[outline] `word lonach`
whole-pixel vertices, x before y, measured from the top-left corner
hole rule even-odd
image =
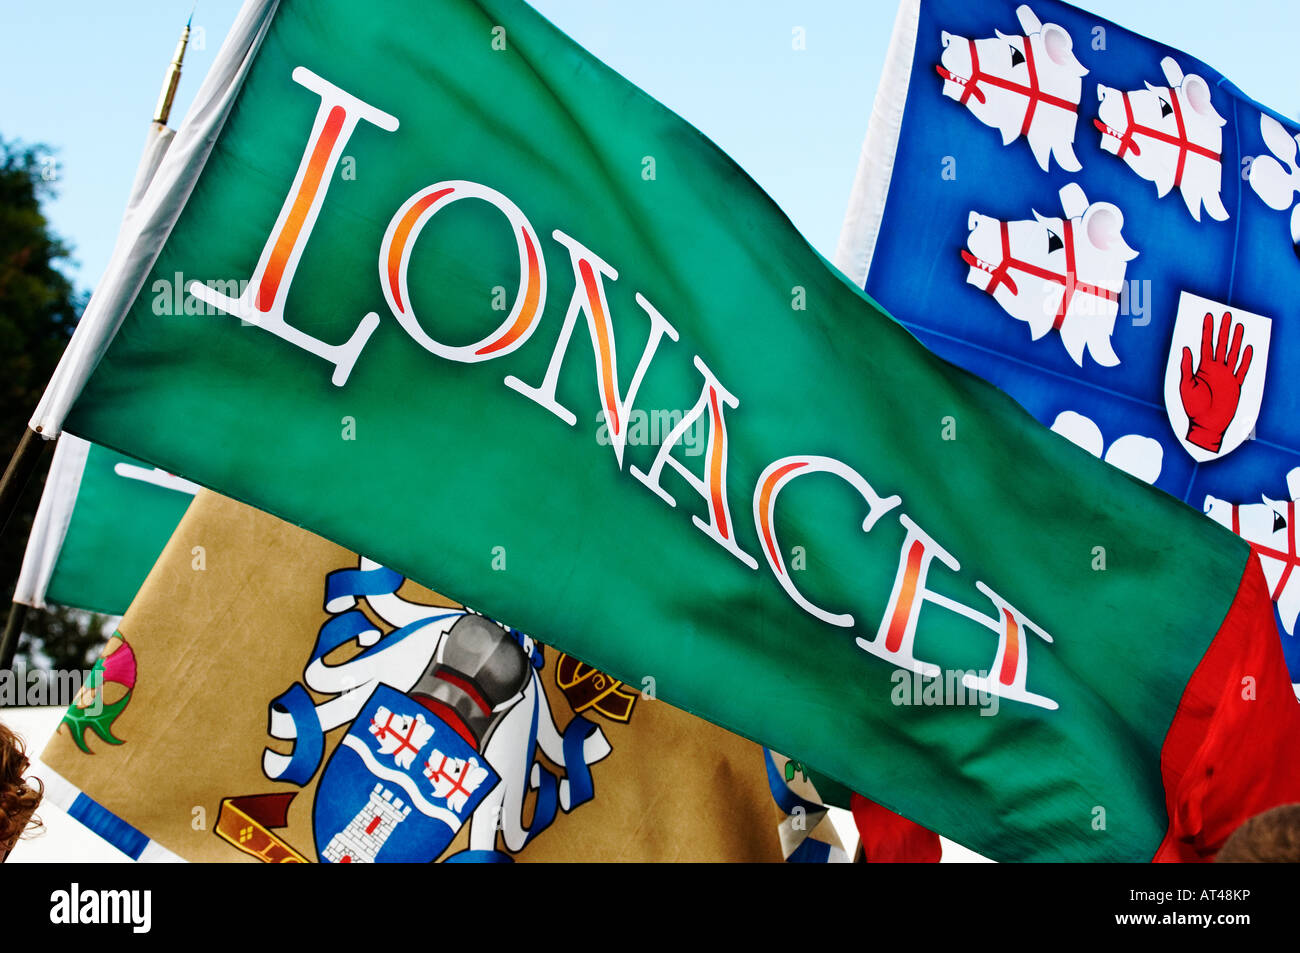
[[[524,346],[536,329],[546,301],[548,281],[540,236],[522,210],[500,191],[470,180],[437,181],[411,195],[392,217],[378,250],[379,280],[391,314],[414,341],[429,352],[452,362],[475,363],[498,359]],[[332,383],[342,387],[380,320],[377,313],[366,313],[347,342],[333,346],[286,323],[286,300],[298,264],[324,204],[329,184],[350,136],[362,120],[390,133],[399,127],[398,119],[345,92],[301,65],[292,71],[293,81],[320,96],[319,108],[294,181],[252,276],[236,299],[196,280],[187,285],[192,296],[333,364]],[[419,320],[407,286],[407,263],[422,230],[441,209],[468,198],[488,203],[505,215],[517,247],[520,275],[511,309],[500,326],[472,345],[450,346],[431,337]],[[855,639],[863,651],[927,678],[939,675],[940,667],[913,654],[918,618],[926,603],[957,613],[997,634],[997,648],[987,676],[965,673],[963,687],[1050,710],[1058,703],[1028,690],[1028,632],[1050,644],[1052,637],[980,580],[975,586],[994,606],[990,615],[930,590],[926,583],[933,561],[960,572],[958,560],[901,510],[896,516],[906,532],[889,601],[874,637]],[[618,468],[623,469],[630,408],[664,337],[679,341],[678,331],[640,292],[634,298],[650,322],[650,334],[630,383],[623,390],[618,375],[614,332],[604,282],[618,280],[618,272],[578,239],[556,228],[550,236],[569,253],[574,279],[573,293],[544,378],[536,387],[510,375],[503,383],[573,427],[578,416],[556,400],[560,370],[580,314],[584,317],[594,353],[597,391]],[[660,484],[665,466],[672,467],[705,502],[710,519],[692,516],[693,525],[748,568],[758,570],[757,559],[740,547],[729,505],[726,409],[737,410],[739,402],[697,354],[692,360],[703,381],[697,402],[669,432],[648,470],[628,466],[629,474],[673,508],[677,500]],[[772,462],[761,474],[752,493],[755,529],[773,579],[804,612],[830,625],[851,629],[855,620],[849,613],[834,613],[812,603],[798,590],[785,566],[773,521],[779,495],[792,481],[814,473],[832,474],[852,486],[867,503],[864,533],[903,502],[899,495],[882,497],[861,474],[843,462],[826,456],[791,455]],[[709,427],[703,477],[689,470],[672,452],[696,422]]]

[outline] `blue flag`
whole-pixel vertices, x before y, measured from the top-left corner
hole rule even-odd
[[[1048,0],[1018,5],[1010,0],[904,0],[899,12],[836,262],[932,350],[1004,388],[1043,423],[1092,454],[1186,502],[1246,538],[1258,554],[1274,599],[1293,682],[1300,682],[1300,581],[1295,502],[1300,495],[1300,377],[1290,367],[1300,354],[1300,179],[1297,157],[1300,125],[1251,100],[1206,63],[1066,4]]]

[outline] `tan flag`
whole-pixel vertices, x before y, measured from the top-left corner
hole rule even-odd
[[[52,792],[95,828],[120,824],[147,857],[210,861],[535,860],[539,861],[782,860],[782,851],[761,747],[655,699],[653,676],[628,685],[288,523],[204,490],[195,500],[106,650],[99,678],[69,714],[42,755]]]

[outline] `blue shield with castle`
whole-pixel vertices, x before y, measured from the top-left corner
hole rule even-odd
[[[325,767],[315,799],[314,828],[317,851],[322,862],[341,863],[376,862],[431,862],[441,855],[482,800],[500,780],[468,738],[431,707],[382,684],[376,688]]]

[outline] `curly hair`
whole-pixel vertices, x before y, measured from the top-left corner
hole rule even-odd
[[[22,740],[5,725],[0,722],[0,861],[6,856],[30,823],[33,829],[38,829],[42,823],[32,815],[43,796],[43,788],[37,779],[35,789],[22,776],[29,763]]]
[[[1300,861],[1300,804],[1289,804],[1276,807],[1251,818],[1241,825],[1228,839],[1215,859],[1219,862],[1285,862],[1294,863]]]

